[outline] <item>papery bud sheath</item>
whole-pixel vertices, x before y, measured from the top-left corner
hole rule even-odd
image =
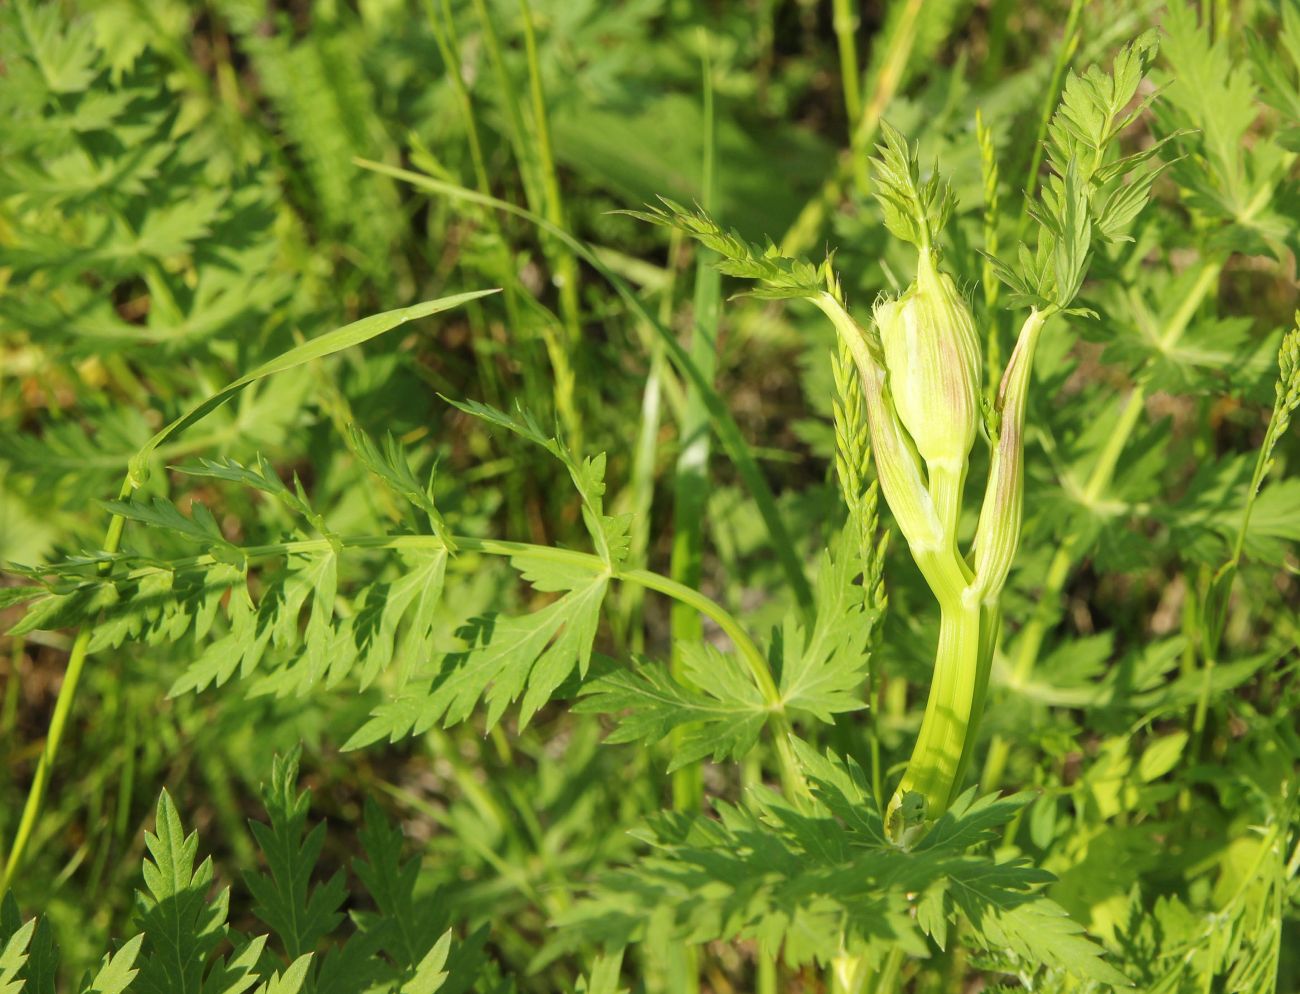
[[[1034,310],[1025,321],[1001,382],[997,400],[1000,422],[992,451],[989,477],[977,527],[974,545],[975,588],[984,602],[995,601],[1003,588],[1018,548],[1023,512],[1023,435],[1027,394],[1037,341],[1045,320],[1041,312]]]

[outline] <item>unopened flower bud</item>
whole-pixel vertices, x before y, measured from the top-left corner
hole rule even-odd
[[[980,417],[980,351],[971,311],[950,277],[937,269],[931,252],[923,249],[916,281],[900,298],[881,301],[875,308],[875,319],[879,329],[892,397],[900,419],[926,464],[956,469],[965,465]]]

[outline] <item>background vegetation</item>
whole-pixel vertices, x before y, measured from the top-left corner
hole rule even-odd
[[[255,384],[153,453],[122,543],[141,562],[365,534],[445,533],[580,549],[608,540],[625,560],[701,590],[759,635],[809,604],[845,518],[835,458],[833,332],[808,305],[745,296],[692,241],[617,213],[662,196],[700,204],[742,236],[819,259],[830,246],[848,298],[860,306],[910,281],[911,255],[887,236],[866,164],[886,118],[937,162],[958,195],[944,260],[970,294],[996,371],[1014,339],[985,250],[1010,260],[1027,232],[1048,121],[1067,79],[1159,25],[1161,49],[1145,94],[1162,93],[1122,140],[1128,152],[1161,145],[1152,202],[1123,240],[1097,250],[1079,314],[1054,319],[1040,346],[1028,419],[1025,520],[976,768],[982,790],[1032,788],[990,815],[966,813],[960,839],[1027,871],[1142,991],[1300,990],[1296,809],[1300,443],[1269,415],[1300,387],[1277,353],[1297,305],[1300,7],[1259,2],[1096,3],[599,0],[205,0],[14,0],[0,19],[0,560],[8,565],[0,646],[0,845],[14,840],[82,618],[99,619],[46,797],[0,920],[0,938],[39,913],[32,964],[57,942],[69,985],[117,942],[179,906],[194,925],[196,976],[177,979],[146,944],[134,990],[197,990],[205,958],[231,950],[316,990],[450,990],[968,990],[975,977],[1040,990],[1109,989],[1069,928],[1040,948],[951,894],[916,904],[904,869],[862,865],[880,894],[823,894],[794,853],[848,843],[801,827],[756,786],[779,781],[777,750],[740,719],[678,727],[617,673],[667,663],[679,715],[713,708],[724,657],[728,641],[711,620],[631,583],[610,589],[582,689],[571,664],[517,707],[484,687],[433,692],[405,710],[397,689],[475,617],[512,625],[581,592],[563,566],[513,565],[470,544],[451,557],[362,549],[254,565],[249,582],[289,604],[264,666],[227,638],[230,577],[205,607],[172,611],[174,575],[132,582],[130,613],[85,597],[21,607],[42,583],[63,595],[101,568],[107,510],[135,453],[161,428],[266,359],[365,315],[477,289],[502,290]],[[937,614],[898,541],[883,547],[883,591],[868,582],[859,661],[796,721],[808,768],[839,784],[823,749],[867,771],[849,808],[887,796],[910,750],[925,699]],[[331,617],[355,627],[399,600],[385,658],[344,658]],[[859,980],[834,971],[845,907],[867,970]],[[528,411],[537,421],[506,430],[447,400]],[[194,828],[213,864],[186,869],[182,835]],[[426,609],[402,583],[437,577],[444,597]],[[1245,516],[1263,444],[1273,459],[1262,491]],[[229,884],[229,933],[206,904]],[[54,990],[52,975],[27,974],[28,991]],[[273,933],[251,951],[236,936]]]

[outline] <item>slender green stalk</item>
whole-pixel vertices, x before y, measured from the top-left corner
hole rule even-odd
[[[530,140],[518,97],[517,87],[508,70],[503,49],[494,18],[485,0],[473,0],[473,5],[482,30],[486,49],[496,82],[500,102],[506,113],[506,119],[527,202],[531,208],[540,212],[545,212],[543,185],[534,151],[535,146]]]
[[[779,708],[781,699],[766,659],[744,629],[729,612],[706,595],[669,577],[646,570],[634,569],[617,573],[615,579],[639,585],[666,595],[713,621],[733,643],[766,701],[772,707]],[[537,554],[544,547],[527,546]],[[596,556],[590,556],[593,563],[601,562]]]
[[[905,961],[905,955],[900,947],[896,946],[890,950],[880,982],[877,987],[876,994],[894,994],[902,988],[902,974]]]
[[[654,496],[656,464],[667,359],[662,342],[657,339],[651,343],[650,365],[642,395],[639,424],[628,486],[630,509],[633,517],[629,532],[629,549],[626,562],[635,566],[646,566],[650,534],[651,514]],[[641,588],[630,585],[622,588],[618,616],[622,636],[634,653],[644,650],[645,633],[642,621],[643,593]],[[678,257],[684,243],[682,232],[674,230],[670,235],[668,258],[668,282],[660,299],[659,320],[665,325],[670,321],[674,303]]]
[[[953,792],[954,797],[960,792],[973,760],[979,725],[984,713],[993,661],[1001,631],[1002,621],[1001,597],[981,605],[978,666],[971,707],[972,719],[954,779]]]
[[[425,0],[426,14],[450,80],[465,130],[476,185],[481,193],[490,194],[490,184],[471,97],[460,70],[460,44],[447,0],[442,0],[441,21],[433,6],[434,0]],[[498,273],[503,285],[505,307],[510,329],[516,332],[524,327],[516,294],[517,279],[502,229],[496,216],[488,212],[485,219],[492,233]],[[482,375],[486,396],[499,398],[503,393],[496,363],[489,349],[487,336],[473,335],[470,342],[475,352],[476,366]],[[525,362],[523,366],[525,378],[532,378],[534,364]]]
[[[755,988],[756,994],[779,994],[779,977],[776,957],[759,949],[755,952],[756,962],[756,975]]]
[[[769,723],[777,749],[783,786],[790,800],[803,801],[810,792],[790,742],[792,731],[781,696],[765,656],[732,615],[705,595],[670,578],[645,570],[619,571],[614,578],[639,585],[664,594],[710,618],[730,638],[747,667],[771,714]]]
[[[868,156],[856,125],[861,115],[861,84],[856,41],[859,18],[853,0],[833,0],[833,25],[837,40],[843,93],[846,116],[850,126],[850,151],[853,158],[852,173],[859,195],[865,195],[869,184]]]
[[[58,757],[60,746],[84,668],[93,631],[90,625],[83,624],[77,632],[47,731],[44,747],[41,751],[16,832],[0,878],[0,895],[9,890],[25,856],[27,847],[40,816],[52,769]],[[110,554],[118,552],[125,520],[112,514],[101,549]],[[134,488],[129,480],[121,489],[118,499],[127,499]],[[106,571],[107,563],[100,570]]]
[[[949,547],[943,551],[947,554],[945,559],[960,559],[956,546],[958,521],[960,516],[967,466],[963,463],[960,467],[937,464],[927,464],[927,480],[942,534],[948,538]]]
[[[899,989],[899,976],[905,959],[905,955],[899,946],[894,946],[886,956],[885,962],[871,988],[871,994],[895,994]]]
[[[642,396],[637,442],[634,448],[629,484],[633,525],[629,530],[628,562],[646,564],[650,533],[649,520],[653,505],[655,464],[658,447],[662,400],[661,375],[664,360],[661,354],[652,358]],[[638,588],[626,588],[620,603],[620,624],[623,636],[635,652],[643,651],[645,634],[642,625],[643,599]]]
[[[699,587],[702,577],[704,535],[703,528],[708,492],[711,436],[708,412],[700,386],[692,383],[687,386],[685,410],[680,425],[680,448],[674,474],[673,539],[669,574],[688,587]],[[715,254],[701,245],[697,251],[693,304],[693,330],[688,354],[711,390],[716,368],[716,347],[721,295],[721,276],[714,264]],[[704,121],[701,204],[707,211],[714,208],[716,181],[714,95],[707,49],[702,70]],[[678,602],[671,611],[670,620],[672,646],[670,668],[676,678],[685,680],[683,648],[704,637],[699,615]],[[697,810],[703,799],[702,769],[698,763],[684,766],[673,773],[673,797],[676,810]],[[680,744],[686,734],[683,728],[674,733],[673,742]]]
[[[548,115],[542,82],[534,27],[529,0],[520,0],[520,4],[529,77],[529,84],[541,177],[546,201],[546,217],[558,228],[566,228],[565,215],[553,154]],[[560,288],[562,310],[571,348],[580,340],[581,334],[577,290],[577,271],[575,257],[563,247],[557,247],[552,255]]]
[[[1241,564],[1253,512],[1262,484],[1272,465],[1274,448],[1278,439],[1289,427],[1292,413],[1300,396],[1300,373],[1296,372],[1296,354],[1300,349],[1300,312],[1297,312],[1295,329],[1284,339],[1279,355],[1280,379],[1277,385],[1275,402],[1256,459],[1237,531],[1229,558],[1205,580],[1195,612],[1199,622],[1199,647],[1204,659],[1202,683],[1195,708],[1192,726],[1193,735],[1205,733],[1213,676],[1226,623],[1232,588]]]
[[[506,68],[506,62],[493,16],[483,0],[473,0],[483,30],[487,51],[505,112],[529,207],[563,227],[563,210],[550,153],[550,135],[537,67],[537,50],[526,0],[520,0],[524,7],[524,26],[534,118],[540,120],[531,137],[526,128],[515,86]],[[551,365],[552,399],[573,451],[582,452],[582,419],[577,410],[576,377],[573,371],[573,349],[581,335],[577,309],[577,274],[572,255],[549,238],[545,238],[542,245],[560,286],[560,325],[558,330],[547,319],[537,328]],[[490,192],[484,185],[479,192]],[[450,23],[450,11],[444,14]]]

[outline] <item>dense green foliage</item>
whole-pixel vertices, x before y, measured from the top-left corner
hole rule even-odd
[[[1300,989],[1300,681],[1300,446],[1289,426],[1300,399],[1300,7],[1293,0],[1206,4],[632,0],[326,0],[13,0],[0,20],[0,621],[0,994],[632,992],[1289,991]],[[869,368],[883,368],[877,305],[913,284],[920,249],[956,281],[980,337],[979,435],[948,537],[968,575],[1000,540],[995,589],[978,620],[979,668],[966,739],[931,735],[931,718],[959,697],[945,667],[930,565],[878,451]],[[990,525],[977,498],[1023,450],[1023,507]]]

